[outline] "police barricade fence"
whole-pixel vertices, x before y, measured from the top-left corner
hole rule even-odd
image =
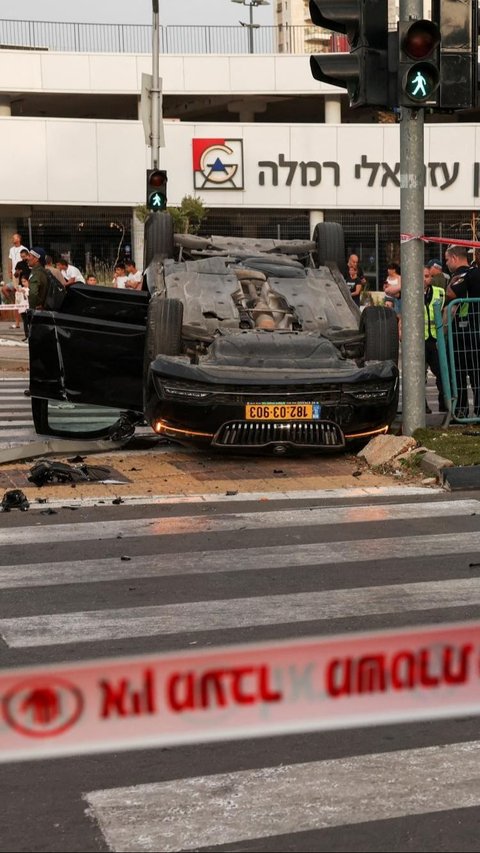
[[[443,310],[439,301],[434,304],[434,312],[437,335],[437,344],[445,401],[448,411],[446,425],[452,420],[459,423],[480,423],[480,298],[453,299]]]

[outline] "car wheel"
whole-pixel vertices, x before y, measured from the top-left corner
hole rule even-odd
[[[397,317],[393,309],[377,306],[368,306],[362,312],[360,324],[360,330],[365,334],[365,346],[364,355],[365,361],[372,360],[391,360],[397,363],[399,352],[398,325]]]
[[[313,239],[316,245],[316,261],[318,266],[322,266],[329,262],[336,263],[342,272],[345,270],[346,263],[344,231],[341,224],[333,222],[324,222],[316,224],[313,235]]]
[[[144,268],[148,267],[154,257],[159,256],[166,258],[172,258],[174,253],[173,222],[171,215],[164,211],[150,214],[145,223],[144,236],[145,234],[145,245]]]
[[[160,354],[174,356],[182,353],[182,347],[183,304],[180,300],[165,298],[160,296],[151,298],[148,309],[144,359],[144,377],[146,381],[151,362]]]

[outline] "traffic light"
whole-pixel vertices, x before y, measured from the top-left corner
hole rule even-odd
[[[441,34],[440,53],[440,86],[438,103],[439,109],[452,110],[473,108],[477,105],[478,27],[478,0],[432,0],[432,18],[438,26]]]
[[[440,80],[439,47],[441,39],[440,28],[436,22],[424,19],[417,19],[406,22],[400,22],[398,26],[399,62],[398,74],[399,90],[399,105],[411,107],[437,106]]]
[[[167,205],[167,174],[166,170],[152,169],[147,170],[146,201],[147,208],[152,211],[166,210]]]
[[[350,53],[326,53],[311,55],[310,60],[311,73],[315,79],[346,89],[349,95],[351,107],[370,106],[393,106],[391,90],[391,77],[388,58],[389,50],[388,15],[388,3],[384,0],[335,0],[309,0],[310,16],[314,24],[328,30],[346,35],[350,49]]]

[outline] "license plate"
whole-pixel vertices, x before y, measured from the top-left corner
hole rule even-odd
[[[254,404],[246,404],[245,411],[245,416],[246,420],[259,421],[279,421],[302,420],[314,420],[320,418],[320,405],[317,403],[258,403]]]

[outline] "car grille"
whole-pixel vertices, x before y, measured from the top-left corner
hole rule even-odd
[[[292,422],[288,423],[237,421],[223,424],[214,439],[213,444],[224,447],[257,447],[273,443],[287,443],[299,446],[334,448],[345,446],[345,441],[342,431],[335,423],[327,421],[309,422]]]
[[[262,402],[270,400],[293,401],[297,400],[306,401],[311,400],[325,405],[338,403],[342,395],[340,384],[324,384],[296,385],[295,387],[266,385],[254,385],[247,387],[227,385],[221,383],[209,384],[193,382],[188,383],[177,380],[168,380],[161,378],[161,395],[167,399],[181,399],[183,395],[191,401],[196,394],[201,400],[221,404],[244,404],[258,401]]]

